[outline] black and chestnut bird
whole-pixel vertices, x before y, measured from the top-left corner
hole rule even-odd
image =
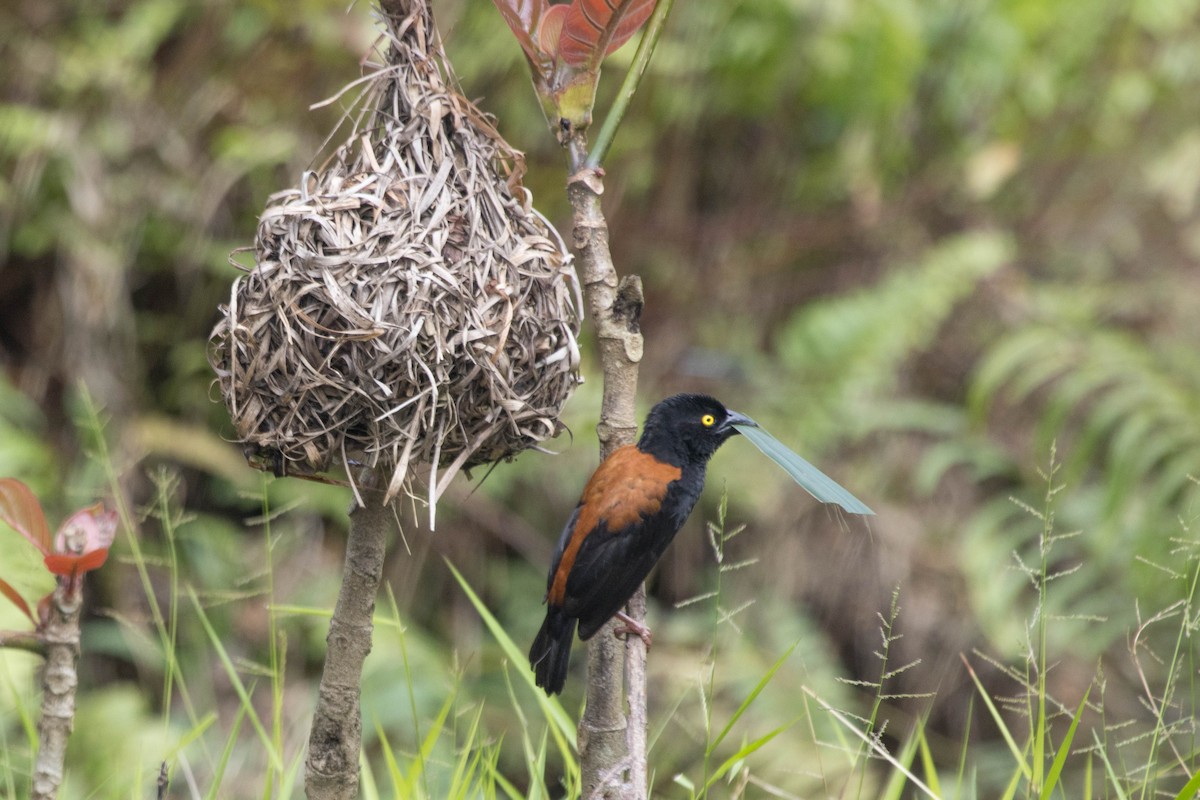
[[[735,426],[756,426],[749,418],[728,409],[710,396],[682,393],[659,402],[649,413],[639,442],[616,450],[595,470],[562,533],[549,572],[546,597],[547,615],[531,647],[530,658],[537,684],[549,694],[561,693],[567,673],[570,651],[577,628],[581,640],[589,640],[612,616],[622,616],[632,632],[647,635],[620,612],[687,519],[703,489],[707,463],[721,444],[738,432]]]

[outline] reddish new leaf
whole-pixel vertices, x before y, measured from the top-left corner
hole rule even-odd
[[[45,562],[48,569],[55,575],[74,577],[95,569],[104,563],[115,536],[118,518],[116,512],[105,509],[102,503],[75,513],[64,522],[55,535],[53,552],[46,555]]]
[[[73,577],[97,569],[105,563],[109,550],[105,548],[78,555],[53,553],[46,556],[44,560],[47,569],[56,576]]]
[[[50,532],[39,502],[29,488],[22,482],[14,478],[2,478],[0,482],[0,519],[27,539],[44,554],[49,553],[51,549]]]
[[[541,62],[545,56],[538,46],[536,39],[541,21],[548,8],[548,0],[492,0],[500,12],[529,59],[535,63]]]
[[[552,57],[557,56],[560,38],[564,22],[571,6],[563,4],[550,6],[542,17],[537,30],[537,42],[541,51]]]
[[[614,51],[627,41],[648,19],[656,4],[656,0],[573,0],[564,22],[557,53],[567,64],[577,67],[584,67],[592,63],[598,63],[603,56]],[[605,47],[603,53],[597,52],[601,46]]]
[[[2,594],[15,604],[36,626],[37,622],[29,606],[23,597],[8,583],[0,578],[0,594]]]

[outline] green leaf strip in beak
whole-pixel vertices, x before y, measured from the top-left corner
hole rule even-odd
[[[874,515],[873,511],[844,488],[813,465],[791,450],[761,427],[751,422],[750,424],[735,424],[734,427],[763,453],[782,468],[804,489],[820,502],[837,504],[849,513],[864,515]]]

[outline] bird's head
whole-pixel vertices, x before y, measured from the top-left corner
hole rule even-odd
[[[696,394],[678,394],[663,400],[654,406],[648,415],[638,445],[639,449],[670,463],[681,465],[686,462],[706,462],[723,442],[738,433],[734,425],[756,425],[748,417],[729,409],[711,396]]]

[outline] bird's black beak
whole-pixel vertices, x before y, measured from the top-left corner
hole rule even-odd
[[[752,427],[759,427],[755,421],[744,415],[730,410],[718,430],[722,433],[737,434],[736,426],[740,425]]]

